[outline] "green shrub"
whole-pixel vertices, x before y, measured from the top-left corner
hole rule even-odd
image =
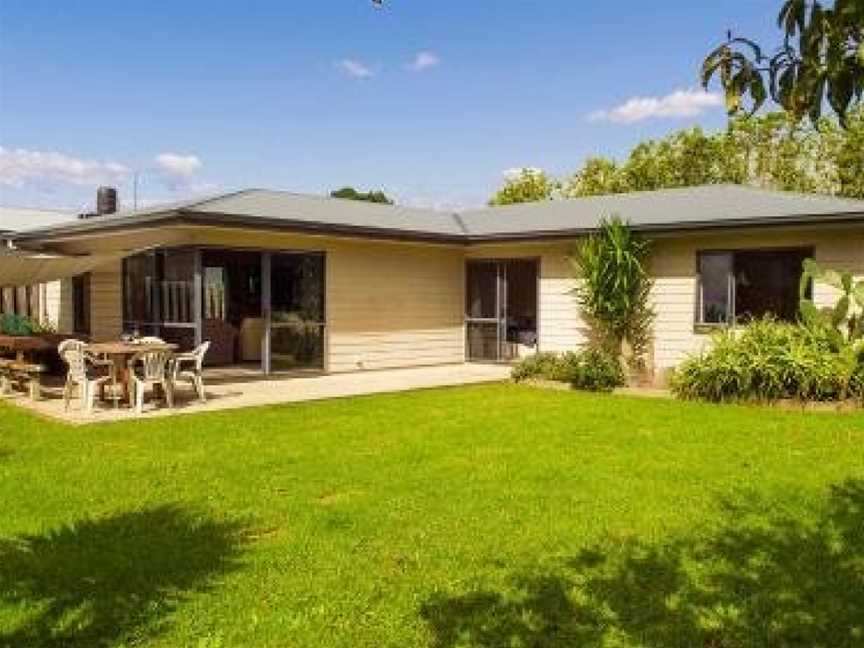
[[[518,382],[534,378],[570,383],[574,388],[591,391],[609,391],[624,384],[625,377],[618,359],[613,355],[598,349],[589,348],[578,352],[567,352],[560,355],[548,353],[542,353],[526,358],[514,367],[511,375],[514,381]]]
[[[618,358],[614,355],[598,349],[590,348],[576,354],[578,362],[574,363],[573,370],[566,379],[574,388],[589,391],[610,391],[625,384],[625,376]]]
[[[551,353],[538,353],[534,355],[526,357],[513,367],[511,377],[515,382],[519,382],[534,378],[540,378],[553,379],[549,377],[554,373],[553,367],[558,361],[558,355]]]
[[[753,322],[738,330],[725,330],[715,335],[713,347],[709,351],[685,361],[677,369],[672,380],[672,387],[677,396],[684,399],[698,399],[716,402],[745,401],[775,401],[779,399],[792,398],[804,401],[837,400],[843,392],[843,371],[840,358],[833,352],[828,337],[798,325],[782,323],[767,318]],[[854,384],[864,393],[864,379],[859,381]],[[864,371],[859,370],[858,375],[864,378]]]
[[[14,314],[4,314],[0,320],[0,332],[7,335],[16,336],[29,336],[41,331],[37,323],[25,316]]]

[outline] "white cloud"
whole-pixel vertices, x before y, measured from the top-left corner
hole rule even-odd
[[[433,52],[429,51],[420,51],[407,66],[408,69],[415,72],[420,72],[439,65],[441,61],[439,56]]]
[[[176,179],[187,180],[196,174],[204,165],[196,155],[182,155],[168,152],[157,155],[154,159],[154,165],[156,170],[166,175]]]
[[[540,175],[545,173],[544,169],[537,167],[525,166],[527,167],[515,167],[507,169],[502,172],[502,175],[506,181],[514,181],[520,179],[523,174]]]
[[[111,184],[121,181],[130,174],[129,168],[122,164],[111,161],[100,161],[80,158],[56,152],[46,152],[23,149],[8,149],[0,146],[0,184],[18,187],[28,184],[50,185],[59,183],[77,185]]]
[[[719,107],[723,105],[722,97],[716,93],[690,89],[691,90],[679,90],[662,97],[635,97],[612,109],[594,111],[587,116],[590,121],[607,121],[628,124],[654,118],[690,117],[697,116],[709,109]]]
[[[357,79],[367,79],[375,76],[375,72],[366,64],[356,59],[343,59],[335,63],[335,67],[350,77]]]

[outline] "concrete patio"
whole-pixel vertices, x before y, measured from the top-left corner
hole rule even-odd
[[[241,369],[233,370],[207,370],[204,375],[208,402],[202,403],[195,398],[193,390],[186,384],[178,384],[174,408],[165,407],[164,402],[147,399],[143,415],[138,415],[127,407],[113,408],[111,403],[100,403],[90,415],[83,413],[76,398],[67,413],[64,409],[61,384],[50,384],[43,389],[43,399],[34,402],[18,392],[4,399],[44,416],[72,424],[85,424],[216,411],[275,404],[337,398],[439,387],[502,381],[509,377],[510,367],[502,365],[464,363],[460,364],[327,375],[313,374],[298,374],[264,377],[257,373]]]

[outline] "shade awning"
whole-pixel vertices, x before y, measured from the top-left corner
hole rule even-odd
[[[19,251],[0,252],[0,287],[23,286],[44,283],[80,275],[119,260],[129,254],[125,252],[117,252],[76,256],[69,256]]]

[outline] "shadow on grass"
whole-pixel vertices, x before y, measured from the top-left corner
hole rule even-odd
[[[525,646],[536,647],[614,645],[735,647],[740,646],[864,646],[864,481],[849,481],[833,487],[821,506],[795,508],[796,514],[783,513],[782,503],[750,499],[746,505],[726,503],[717,525],[700,536],[682,536],[657,543],[609,541],[581,552],[576,558],[549,570],[515,574],[501,590],[482,590],[458,596],[438,596],[426,602],[421,612],[431,629],[437,648],[461,646]]]
[[[0,603],[11,609],[19,607],[29,612],[18,626],[0,632],[0,646],[98,646],[137,640],[155,635],[165,628],[166,618],[189,594],[206,590],[216,584],[218,578],[237,569],[244,539],[242,527],[237,523],[214,521],[194,514],[179,506],[167,505],[141,511],[127,512],[106,518],[88,519],[38,535],[28,535],[0,542]]]
[[[11,449],[0,446],[0,461],[3,461],[11,457],[15,452]]]

